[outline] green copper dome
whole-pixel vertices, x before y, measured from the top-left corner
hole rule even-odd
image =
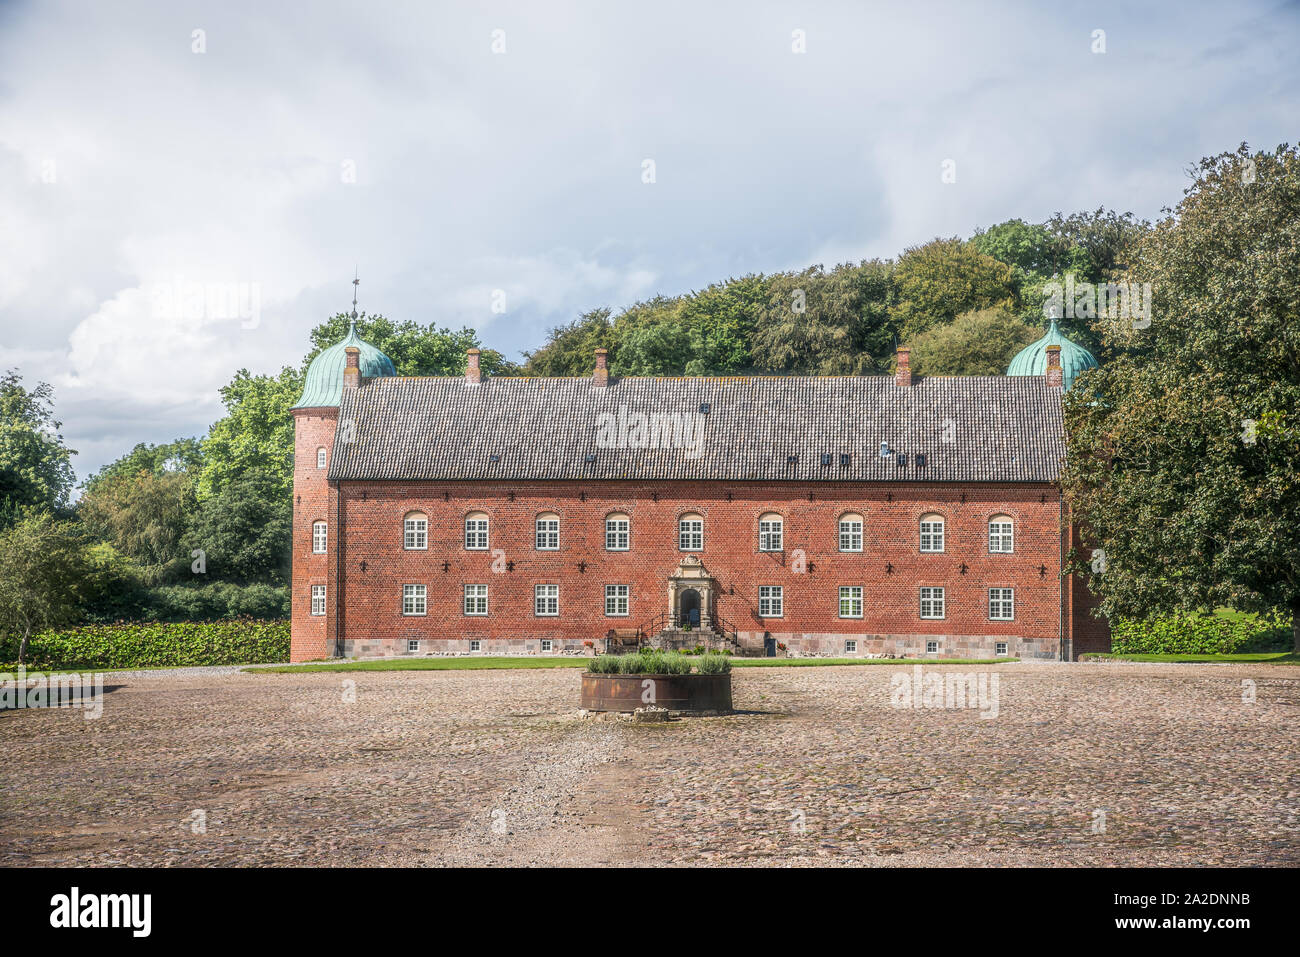
[[[345,348],[355,346],[360,350],[359,363],[361,377],[370,378],[396,375],[396,370],[390,358],[378,349],[360,338],[353,323],[346,338],[340,342],[324,350],[313,359],[307,371],[303,394],[293,408],[304,408],[338,406],[341,400],[346,359]]]
[[[1053,319],[1046,334],[1041,338],[1019,352],[1008,366],[1007,376],[1044,376],[1047,365],[1046,350],[1049,345],[1060,345],[1064,388],[1068,389],[1077,375],[1085,370],[1099,366],[1096,358],[1085,348],[1076,344],[1064,336],[1058,328],[1057,321]]]

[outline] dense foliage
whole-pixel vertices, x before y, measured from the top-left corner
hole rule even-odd
[[[1183,613],[1139,619],[1119,617],[1112,621],[1112,652],[1122,654],[1226,654],[1283,650],[1290,640],[1290,621],[1282,612],[1274,612],[1264,615],[1219,615]]]
[[[33,669],[78,669],[87,668],[120,669],[165,666],[192,666],[282,662],[289,658],[290,628],[288,620],[238,620],[168,624],[121,623],[89,625],[46,631],[32,637],[26,666]],[[15,642],[0,639],[0,662],[9,671],[17,658]]]
[[[72,450],[67,449],[58,431],[61,425],[53,416],[51,387],[45,382],[30,390],[24,387],[17,372],[11,370],[0,376],[0,528],[12,524],[24,508],[58,509],[66,505],[75,477],[71,463]]]
[[[1001,374],[1016,350],[1043,334],[1043,284],[1069,274],[1081,282],[1106,282],[1113,278],[1149,225],[1125,214],[1100,209],[1031,225],[1014,219],[975,234],[971,239],[939,239],[907,249],[897,258],[730,279],[682,296],[659,296],[616,312],[602,306],[552,330],[544,347],[526,355],[524,374],[547,376],[589,376],[596,347],[609,348],[614,375],[726,375],[739,374],[866,375],[890,372],[897,344],[908,342],[926,358],[916,369],[930,375]],[[1061,329],[1084,345],[1098,347],[1097,337],[1086,320],[1065,317]]]
[[[1288,609],[1292,614],[1296,647],[1300,648],[1300,350],[1300,157],[1291,146],[1252,155],[1244,145],[1237,151],[1201,160],[1183,200],[1140,242],[1129,268],[1132,280],[1152,283],[1154,308],[1148,328],[1120,320],[1097,325],[1117,347],[1112,360],[1078,378],[1066,401],[1068,453],[1064,484],[1072,506],[1104,553],[1104,562],[1080,555],[1079,565],[1109,616],[1146,617],[1152,609],[1205,611],[1224,604],[1242,610]]]

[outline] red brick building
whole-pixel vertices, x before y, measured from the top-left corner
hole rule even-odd
[[[296,662],[333,656],[579,653],[603,648],[610,631],[639,632],[658,642],[811,655],[1015,656],[1057,659],[1109,646],[1106,622],[1092,617],[1090,593],[1061,570],[1073,537],[1056,480],[1063,451],[1059,346],[1049,345],[1043,375],[912,378],[904,348],[895,377],[611,378],[600,350],[591,378],[484,378],[472,349],[465,378],[397,378],[390,360],[353,333],[313,361],[296,417],[292,657]]]

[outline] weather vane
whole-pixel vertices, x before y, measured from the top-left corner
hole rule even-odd
[[[357,306],[357,295],[359,284],[359,271],[354,269],[354,278],[353,282],[354,288],[354,297],[352,302],[351,323],[351,331],[355,333],[355,325],[358,317]]]

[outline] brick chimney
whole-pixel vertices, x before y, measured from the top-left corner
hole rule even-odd
[[[1047,386],[1061,387],[1063,383],[1063,370],[1061,364],[1061,347],[1057,343],[1046,347],[1047,364],[1045,374]]]
[[[480,358],[480,350],[477,348],[470,348],[467,352],[467,366],[465,378],[467,385],[478,385],[481,381]]]
[[[896,386],[907,387],[912,384],[912,375],[910,367],[910,347],[899,346],[896,353],[896,361],[895,382]]]
[[[598,387],[606,387],[609,383],[609,374],[607,364],[607,360],[608,350],[604,348],[599,348],[595,350],[596,367],[593,376],[593,386]]]
[[[361,350],[355,346],[347,346],[344,351],[346,356],[343,383],[344,390],[358,389],[360,385],[359,355]]]

